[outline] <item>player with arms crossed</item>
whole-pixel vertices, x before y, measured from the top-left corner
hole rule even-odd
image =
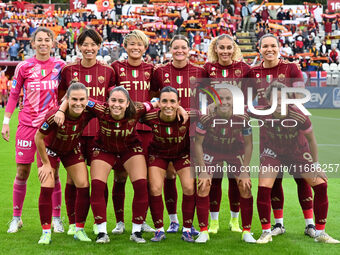
[[[36,146],[34,140],[34,136],[43,119],[47,112],[57,106],[57,91],[60,80],[60,73],[65,64],[63,61],[50,56],[52,50],[54,39],[54,35],[52,31],[46,28],[41,27],[36,29],[32,36],[31,43],[32,47],[36,52],[35,56],[18,64],[15,71],[13,79],[13,83],[9,99],[5,112],[2,130],[2,135],[5,140],[9,142],[9,122],[18,100],[22,87],[24,92],[23,108],[19,113],[19,123],[16,134],[16,156],[17,172],[13,187],[13,218],[8,229],[7,233],[15,233],[22,227],[23,223],[21,218],[23,205],[26,194],[26,185],[30,172],[36,150]],[[64,232],[63,224],[60,218],[61,198],[61,187],[59,179],[58,170],[55,174],[55,185],[52,197],[53,215],[53,222],[54,232]]]

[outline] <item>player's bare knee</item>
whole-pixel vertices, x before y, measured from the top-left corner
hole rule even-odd
[[[19,179],[23,180],[27,180],[29,176],[30,172],[30,165],[26,165],[20,164],[21,165],[17,165],[17,172],[16,177]]]
[[[192,184],[193,185],[189,184],[184,185],[182,188],[184,196],[185,195],[186,195],[190,196],[194,194],[194,185]]]
[[[210,189],[210,187],[206,187],[204,188],[200,187],[197,191],[197,195],[201,197],[205,197],[209,195]]]
[[[75,186],[78,188],[85,188],[89,187],[89,183],[88,180],[84,179],[85,180],[78,180],[75,182]]]
[[[162,194],[162,184],[157,184],[153,183],[153,184],[150,183],[149,185],[149,189],[150,195],[154,196],[158,196]]]

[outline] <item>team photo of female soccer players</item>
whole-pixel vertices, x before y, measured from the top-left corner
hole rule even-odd
[[[252,67],[243,62],[240,48],[231,36],[223,34],[213,39],[209,47],[208,55],[209,61],[202,67],[189,62],[189,39],[182,35],[175,35],[170,42],[170,52],[173,58],[166,64],[153,65],[144,62],[142,58],[149,45],[149,38],[140,30],[133,30],[125,36],[123,43],[128,59],[114,62],[110,66],[95,59],[103,39],[94,29],[85,29],[77,36],[76,43],[83,58],[69,64],[50,56],[54,39],[53,32],[46,28],[38,28],[32,37],[31,43],[36,52],[35,57],[22,62],[16,67],[13,84],[3,120],[2,135],[4,140],[9,141],[10,129],[9,124],[21,91],[24,87],[24,99],[15,138],[15,156],[17,171],[13,187],[13,216],[8,228],[7,233],[17,233],[23,227],[22,212],[28,178],[37,152],[38,179],[40,183],[40,196],[34,194],[38,204],[42,235],[36,238],[38,244],[52,244],[51,232],[60,233],[64,232],[60,211],[63,206],[61,195],[64,186],[66,210],[69,224],[67,234],[82,242],[108,243],[112,240],[123,240],[124,236],[110,236],[106,228],[114,222],[112,215],[108,215],[108,185],[112,186],[112,198],[115,222],[112,234],[123,234],[126,228],[131,229],[130,240],[137,243],[168,242],[168,236],[182,228],[181,238],[184,242],[213,244],[223,228],[237,233],[238,242],[265,244],[286,232],[283,222],[284,199],[282,181],[284,173],[267,170],[282,166],[292,166],[300,171],[290,172],[297,184],[298,196],[305,221],[304,233],[316,242],[332,244],[340,243],[325,231],[329,206],[327,191],[328,181],[326,174],[320,170],[317,141],[310,118],[294,106],[289,105],[286,109],[287,115],[282,114],[281,92],[288,87],[303,87],[303,77],[298,64],[278,59],[279,43],[276,35],[266,34],[258,41],[263,62]],[[225,84],[237,85],[243,92],[252,87],[260,111],[268,109],[276,102],[277,106],[273,113],[261,117],[248,110],[244,115],[233,115],[233,94]],[[254,144],[255,137],[249,118],[262,120],[265,124],[259,128],[259,164],[255,179],[248,170],[257,148]],[[201,113],[199,100],[200,86],[215,88],[215,103],[210,104],[206,113]],[[200,171],[216,165],[221,167],[228,166],[236,171],[227,171],[228,190],[223,188],[224,173]],[[132,194],[128,200],[132,219],[126,225],[125,216],[126,181],[130,177]],[[222,195],[227,191],[230,213],[229,224],[221,224],[220,211],[225,215],[226,207],[221,207]],[[256,193],[256,206],[262,231],[254,233],[253,207]],[[181,185],[182,199],[181,210],[177,208],[177,186]],[[164,207],[164,201],[169,215],[169,228],[165,232]],[[154,229],[146,223],[149,207]],[[85,226],[86,219],[90,221],[95,237]],[[226,120],[224,125],[214,126],[214,119]],[[275,225],[271,226],[271,207],[274,215]],[[109,183],[111,171],[114,171],[113,185]],[[281,122],[267,123],[265,119],[275,119]],[[199,232],[195,228],[195,211],[198,222]],[[293,120],[296,125],[279,125],[284,121],[289,124]],[[146,238],[143,232],[151,232],[152,237]],[[182,213],[182,221],[178,220],[177,212]],[[67,173],[61,171],[60,160]],[[298,98],[299,94],[292,94],[290,98]],[[65,183],[60,183],[60,175],[65,179]],[[229,125],[234,122],[246,125]],[[257,193],[253,184],[258,184]],[[93,214],[88,217],[90,207]],[[203,79],[209,83],[198,82]]]

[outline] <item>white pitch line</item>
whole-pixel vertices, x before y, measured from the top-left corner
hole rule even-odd
[[[323,147],[340,147],[340,144],[318,144],[318,146]],[[253,142],[253,144],[257,145],[258,144],[260,143],[258,142]]]

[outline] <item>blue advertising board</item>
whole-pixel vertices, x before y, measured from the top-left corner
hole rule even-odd
[[[311,93],[311,100],[303,105],[307,108],[340,108],[340,87],[306,87]]]

